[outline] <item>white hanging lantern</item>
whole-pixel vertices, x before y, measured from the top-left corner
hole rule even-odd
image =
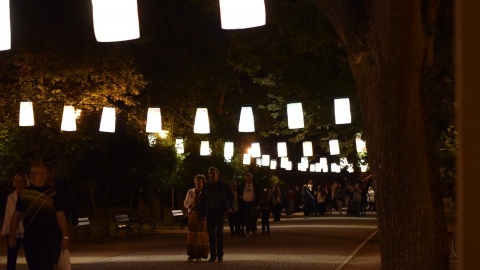
[[[159,133],[162,131],[161,114],[160,108],[148,108],[146,130],[147,133]]]
[[[258,167],[262,167],[262,158],[256,158],[256,166]]]
[[[286,168],[288,165],[289,160],[288,157],[281,157],[280,164],[280,168]]]
[[[224,147],[224,156],[227,161],[230,162],[232,157],[233,157],[234,153],[234,143],[232,142],[225,142]]]
[[[341,171],[341,169],[339,165],[335,163],[331,163],[331,172],[340,173]]]
[[[302,103],[297,102],[299,103],[291,103],[287,104],[287,108],[288,124],[289,129],[295,129],[304,128],[304,122],[302,104]]]
[[[251,157],[253,158],[257,158],[261,157],[261,155],[260,144],[257,142],[255,142],[251,144],[250,153]]]
[[[330,155],[336,155],[340,154],[339,143],[337,139],[333,139],[329,141],[330,153]]]
[[[135,0],[92,0],[93,16],[93,20],[95,36],[98,42],[112,42],[136,39],[140,37],[139,22],[138,18],[137,1]]]
[[[107,132],[114,133],[115,131],[115,123],[116,121],[115,108],[111,107],[103,107],[102,115],[100,125],[100,129],[98,129],[102,132]]]
[[[309,164],[309,162],[308,157],[301,157],[301,162],[302,166],[307,168]]]
[[[10,11],[9,4],[10,0],[0,0],[0,51],[7,50],[11,49],[11,37],[10,16]]]
[[[243,164],[246,165],[250,165],[251,161],[251,157],[250,154],[246,153],[243,155]]]
[[[76,115],[74,107],[75,106],[67,105],[65,106],[64,106],[62,119],[61,126],[61,130],[64,131],[76,131]]]
[[[321,157],[320,160],[319,165],[320,163],[320,170],[323,172],[327,172],[329,171],[328,162],[326,157]]]
[[[255,27],[265,25],[266,21],[266,17],[265,6],[264,0],[219,0],[220,7],[221,25],[222,29],[242,29]]]
[[[316,164],[310,164],[310,170],[309,168],[310,172],[316,172]]]
[[[255,131],[253,114],[252,107],[242,107],[241,109],[240,116],[238,132],[253,132]]]
[[[365,151],[366,145],[365,141],[361,140],[363,139],[357,137],[356,140],[356,149],[357,153],[360,153]]]
[[[275,170],[277,167],[277,160],[273,159],[271,160],[270,161],[270,169]]]
[[[19,126],[34,126],[34,118],[33,107],[33,103],[29,101],[24,101],[20,103],[19,123]]]
[[[200,155],[203,156],[209,156],[211,151],[210,152],[209,141],[201,141],[200,151]]]
[[[208,109],[206,108],[197,108],[196,114],[195,117],[194,129],[194,133],[201,134],[209,134],[210,132]]]
[[[368,169],[368,165],[360,165],[361,172],[367,172]]]
[[[183,154],[184,152],[184,142],[183,138],[176,138],[175,143],[175,147],[177,155],[178,154]]]
[[[277,145],[277,153],[278,157],[286,157],[288,156],[287,151],[287,146],[286,142],[278,142]]]
[[[339,98],[341,99],[336,99],[334,100],[335,114],[335,123],[338,124],[347,124],[351,123],[351,118],[350,105],[349,98]]]
[[[269,166],[270,164],[270,155],[262,155],[262,166]]]
[[[313,151],[312,142],[310,141],[304,141],[303,144],[303,156],[306,157],[313,156]]]
[[[292,162],[290,161],[288,161],[286,166],[285,169],[289,171],[292,170]]]
[[[299,171],[306,171],[308,166],[304,166],[306,165],[304,164],[300,162],[300,164],[299,162],[297,166],[298,170]]]
[[[321,172],[322,170],[321,164],[318,162],[319,163],[315,163],[315,172]]]

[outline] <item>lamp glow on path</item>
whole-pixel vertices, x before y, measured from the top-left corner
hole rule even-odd
[[[277,160],[273,159],[271,160],[270,161],[270,168],[271,170],[275,170],[277,167]]]
[[[286,142],[278,142],[277,145],[277,156],[280,157],[286,157],[288,156],[287,151],[287,147]]]
[[[197,108],[195,119],[194,128],[194,133],[201,134],[209,134],[210,132],[208,109],[206,108]]]
[[[34,118],[33,107],[33,103],[29,101],[24,101],[20,103],[19,123],[19,126],[34,126]]]
[[[340,154],[339,144],[338,140],[334,139],[332,140],[330,140],[329,143],[330,151],[330,155],[336,155]]]
[[[183,154],[184,152],[184,142],[183,138],[176,138],[175,143],[175,147],[177,155],[178,154]]]
[[[335,114],[335,123],[338,124],[347,124],[351,123],[351,118],[350,105],[349,98],[339,98],[341,99],[336,99],[334,100]]]
[[[241,108],[240,117],[238,131],[241,132],[253,132],[255,131],[253,114],[252,107],[243,107]]]
[[[312,142],[310,141],[304,141],[303,144],[303,156],[306,157],[313,156],[313,151]]]
[[[162,128],[161,117],[161,113],[160,108],[148,108],[146,130],[147,133],[157,133],[161,132]]]
[[[264,0],[219,0],[220,7],[221,25],[222,29],[242,29],[255,27],[265,25],[266,21],[266,17],[265,6]]]
[[[296,102],[298,103],[291,103],[287,104],[287,108],[288,124],[289,129],[295,129],[304,128],[304,121],[302,103]]]
[[[200,155],[203,156],[209,156],[210,154],[210,152],[209,141],[201,141],[200,151]]]
[[[93,20],[95,36],[98,42],[112,42],[136,39],[140,37],[139,22],[138,18],[137,1],[135,0],[92,0],[93,14]]]
[[[61,125],[61,130],[64,131],[76,131],[76,115],[74,107],[75,106],[67,105],[65,106],[64,106]]]
[[[10,11],[9,4],[10,0],[0,0],[0,51],[7,50],[11,49],[11,37],[10,16]]]
[[[111,107],[103,107],[103,108],[99,131],[103,132],[107,132],[114,133],[115,131],[115,123],[116,121],[115,108]]]

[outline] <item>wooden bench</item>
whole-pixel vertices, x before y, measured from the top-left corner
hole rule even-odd
[[[180,226],[182,230],[183,228],[182,218],[184,215],[182,210],[171,210],[172,219],[171,228],[172,230],[175,223],[178,223]]]
[[[118,231],[123,230],[125,230],[127,235],[132,231],[136,229],[138,230],[139,234],[141,234],[142,230],[142,225],[138,223],[133,221],[130,219],[128,214],[116,214],[118,215],[114,215],[115,221],[115,228],[116,226],[115,236],[117,235]]]
[[[98,233],[101,238],[104,234],[105,230],[105,226],[103,224],[97,223],[91,223],[89,217],[80,217],[82,218],[78,218],[78,224],[74,229],[74,237],[75,239],[79,236],[86,238],[90,237],[93,234]]]
[[[143,214],[139,211],[132,211],[131,216],[131,220],[132,222],[140,224],[143,231],[143,225],[145,225],[145,224],[150,226],[151,231],[153,231],[154,225],[154,219],[148,215]]]

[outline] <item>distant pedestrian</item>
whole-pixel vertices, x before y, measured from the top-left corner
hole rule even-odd
[[[367,201],[369,206],[369,210],[372,211],[376,211],[375,198],[375,192],[373,188],[373,187],[370,186],[368,190],[367,197]]]
[[[239,196],[237,190],[237,185],[235,181],[230,181],[230,183],[229,184],[234,197],[233,210],[233,211],[228,213],[228,217],[230,232],[231,236],[239,236],[240,234],[240,220],[239,213],[240,215],[239,206]]]
[[[269,222],[270,214],[272,207],[272,203],[269,195],[265,194],[261,201],[260,207],[262,222],[262,235],[269,234],[270,232],[270,224]]]
[[[239,185],[238,192],[240,204],[242,211],[245,224],[246,236],[251,237],[255,234],[257,229],[256,222],[258,215],[258,207],[261,199],[261,195],[259,186],[255,183],[253,183],[253,176],[250,172],[245,175],[245,181]]]
[[[210,167],[208,170],[210,180],[205,184],[200,196],[200,205],[199,214],[206,217],[207,228],[208,232],[210,249],[210,259],[207,261],[211,263],[216,261],[222,264],[224,255],[223,244],[223,233],[226,211],[233,212],[233,204],[234,202],[233,195],[229,186],[225,181],[219,179],[219,173],[218,169],[214,167]]]

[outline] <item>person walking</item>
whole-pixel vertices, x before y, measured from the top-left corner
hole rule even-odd
[[[14,191],[8,195],[5,213],[3,226],[1,231],[2,239],[6,237],[8,241],[8,238],[10,231],[10,225],[13,214],[14,214],[18,196],[21,190],[29,186],[29,180],[27,175],[22,173],[17,173],[14,177],[13,181]],[[15,232],[15,245],[13,248],[7,247],[7,261],[6,270],[15,270],[18,252],[23,243],[24,231],[23,224],[20,222],[18,228]]]
[[[70,244],[69,239],[68,225],[66,219],[62,202],[56,190],[52,187],[46,184],[46,167],[36,164],[31,167],[30,178],[31,185],[22,190],[18,197],[15,212],[12,217],[8,241],[8,245],[11,249],[16,247],[15,233],[18,228],[23,214],[24,238],[24,250],[27,263],[30,270],[39,270],[54,269],[55,262],[53,256],[55,247],[57,230],[61,231],[62,236],[61,249],[68,249]]]
[[[260,189],[257,185],[253,183],[253,176],[250,172],[245,175],[245,181],[239,185],[238,191],[240,202],[240,207],[242,208],[242,212],[244,216],[244,220],[246,229],[246,237],[252,237],[256,232],[257,227],[256,222],[258,214],[258,207],[261,197]]]
[[[200,195],[200,207],[199,212],[200,216],[206,217],[207,228],[209,240],[210,252],[210,259],[207,261],[211,263],[216,261],[222,264],[224,255],[223,244],[223,233],[226,211],[233,212],[233,204],[234,202],[233,195],[230,188],[226,182],[219,179],[219,173],[218,169],[214,167],[209,167],[208,172],[210,181],[205,184]]]
[[[274,221],[280,221],[281,214],[282,210],[281,197],[281,193],[280,189],[278,185],[276,185],[272,187],[272,188],[269,195],[271,199],[273,207],[272,205],[273,222]]]
[[[269,220],[270,214],[272,207],[272,203],[270,197],[268,193],[266,193],[263,198],[261,202],[260,206],[262,221],[262,235],[269,234],[270,232],[270,227]]]
[[[241,235],[240,234],[240,226],[239,213],[240,215],[239,208],[239,199],[237,189],[237,183],[234,181],[230,181],[229,184],[232,192],[234,196],[233,212],[228,213],[228,217],[230,232],[232,237],[236,235],[237,236]]]
[[[189,215],[188,224],[187,247],[187,254],[188,256],[187,261],[191,262],[195,259],[197,261],[201,261],[201,258],[208,259],[209,247],[209,242],[205,217],[200,217],[198,213],[198,203],[202,189],[206,181],[204,174],[199,174],[194,177],[194,185],[196,186],[188,191],[184,201],[184,206],[188,211],[188,217]]]

